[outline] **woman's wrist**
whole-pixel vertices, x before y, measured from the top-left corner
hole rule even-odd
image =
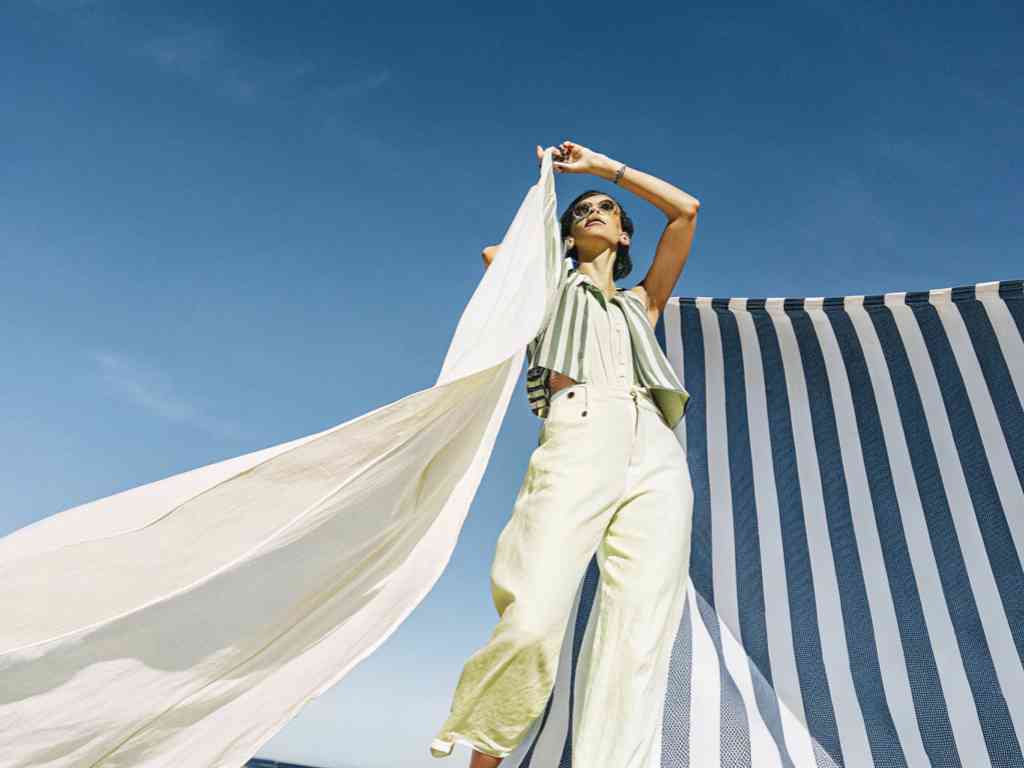
[[[613,179],[622,163],[614,160],[606,155],[599,154],[595,161],[595,167],[592,173],[596,176],[609,180]]]

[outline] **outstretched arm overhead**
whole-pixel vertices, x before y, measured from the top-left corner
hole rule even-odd
[[[676,284],[689,255],[694,234],[700,201],[673,185],[652,175],[628,166],[618,181],[619,185],[648,201],[664,213],[668,220],[658,243],[654,260],[646,275],[634,290],[647,302],[649,320],[654,325],[674,291]],[[566,162],[554,162],[554,170],[562,172],[586,172],[612,181],[623,163],[567,140],[560,145],[563,157],[568,158]]]

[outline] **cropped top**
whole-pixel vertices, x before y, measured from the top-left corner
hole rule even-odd
[[[622,310],[630,334],[635,378],[639,385],[648,387],[670,427],[674,428],[684,416],[690,397],[658,343],[642,300],[631,291],[619,288],[615,296],[608,298],[589,276],[576,269],[571,258],[565,255],[558,266],[556,300],[546,324],[527,347],[527,369],[526,388],[530,408],[540,418],[547,418],[550,401],[549,379],[551,371],[557,371],[583,384],[588,354],[596,353],[587,346],[595,343],[588,332],[588,314],[592,302],[585,301],[585,292],[592,292],[607,312],[607,300],[616,303]]]

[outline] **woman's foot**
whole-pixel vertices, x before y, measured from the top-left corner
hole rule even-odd
[[[494,768],[502,763],[503,758],[496,757],[477,751],[475,748],[473,751],[469,768]]]

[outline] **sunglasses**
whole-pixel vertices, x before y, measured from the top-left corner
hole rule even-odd
[[[574,218],[578,220],[583,219],[590,215],[593,208],[593,204],[587,201],[583,201],[574,206],[573,211]],[[597,205],[599,210],[609,215],[617,210],[618,206],[610,199],[603,199]]]

